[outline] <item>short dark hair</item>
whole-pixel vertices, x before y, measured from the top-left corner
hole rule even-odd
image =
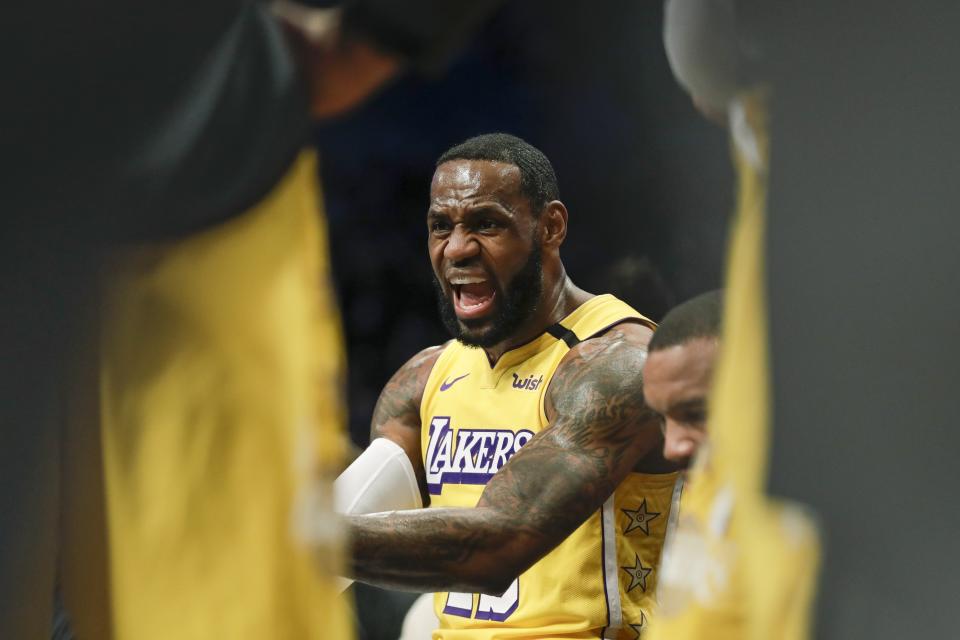
[[[675,307],[668,312],[658,326],[647,348],[652,352],[683,344],[696,338],[719,338],[722,312],[722,290],[714,290],[697,296]]]
[[[442,154],[436,163],[437,167],[451,160],[485,160],[510,164],[519,168],[521,180],[520,190],[530,203],[534,215],[539,215],[549,201],[560,199],[555,172],[550,162],[542,152],[522,139],[506,133],[489,133],[470,138],[452,147]]]

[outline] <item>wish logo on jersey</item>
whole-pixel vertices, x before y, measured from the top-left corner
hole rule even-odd
[[[458,429],[455,440],[449,417],[435,417],[431,419],[425,467],[428,492],[433,495],[439,495],[444,484],[461,484],[484,485],[510,458],[517,451],[533,437],[533,432],[524,428],[518,431],[490,429]]]
[[[512,373],[513,378],[512,387],[518,389],[535,390],[539,387],[543,380],[544,375],[540,375],[539,378],[535,378],[534,375],[529,375],[525,378],[520,377],[517,373]]]

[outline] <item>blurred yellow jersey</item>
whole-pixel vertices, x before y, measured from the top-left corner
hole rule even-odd
[[[326,232],[317,190],[316,158],[304,151],[272,191],[251,209],[222,224],[180,240],[133,248],[118,255],[106,270],[99,324],[102,331],[84,370],[66,446],[62,562],[64,600],[77,637],[104,639],[352,639],[349,611],[331,576],[341,561],[335,531],[327,534],[325,552],[314,554],[293,538],[291,521],[298,493],[317,483],[322,494],[328,483],[319,476],[335,472],[343,446],[340,384],[342,353],[339,318],[329,279]]]
[[[654,475],[631,473],[597,512],[549,554],[517,578],[501,596],[448,592],[436,594],[434,606],[441,625],[432,638],[486,640],[513,638],[637,638],[651,615],[661,550],[675,494],[677,474]],[[548,426],[544,408],[545,392],[560,361],[572,346],[628,319],[654,326],[652,322],[610,294],[594,297],[531,342],[505,353],[492,368],[483,350],[450,342],[438,359],[427,382],[421,406],[423,463],[432,507],[474,507],[489,479],[535,434]]]
[[[704,450],[684,487],[678,514],[678,524],[667,540],[659,578],[657,615],[644,638],[648,640],[743,640],[750,639],[803,640],[809,633],[809,612],[819,554],[816,531],[804,510],[794,505],[770,501],[749,506],[737,494],[732,483],[720,483],[715,469],[710,468],[709,452]],[[759,586],[749,581],[751,567],[761,572]]]

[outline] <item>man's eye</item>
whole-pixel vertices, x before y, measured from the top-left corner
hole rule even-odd
[[[437,220],[430,223],[430,231],[435,233],[448,231],[450,227],[448,222],[444,221]]]
[[[494,220],[489,218],[485,218],[480,220],[477,226],[479,230],[488,230],[498,228],[499,224]]]

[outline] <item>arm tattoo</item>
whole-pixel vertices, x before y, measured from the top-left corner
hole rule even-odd
[[[375,407],[371,425],[371,439],[383,436],[389,422],[396,421],[414,428],[419,432],[420,424],[420,406],[425,385],[435,363],[444,349],[442,345],[427,348],[417,354],[402,366],[391,378],[382,390]]]
[[[400,368],[386,384],[379,397],[375,407],[371,423],[371,440],[380,437],[388,438],[404,449],[416,473],[423,503],[428,506],[429,501],[421,452],[421,430],[420,407],[425,385],[433,367],[443,350],[443,346],[434,346],[423,350],[412,358]]]
[[[490,510],[460,508],[433,508],[349,517],[353,562],[353,574],[358,580],[392,588],[425,591],[455,590],[501,594],[515,576],[505,577],[491,559],[496,557],[507,533]]]
[[[568,535],[602,504],[632,469],[639,459],[659,443],[660,433],[656,416],[643,402],[641,371],[646,358],[646,334],[634,325],[617,325],[601,336],[581,343],[566,356],[547,389],[546,408],[550,424],[517,453],[490,482],[479,503],[521,515],[525,526],[540,533],[548,550]]]
[[[546,407],[550,425],[519,450],[489,482],[475,509],[447,508],[350,517],[353,553],[352,574],[360,580],[391,587],[421,590],[460,590],[499,594],[512,580],[558,544],[598,509],[643,455],[659,444],[660,433],[656,416],[643,403],[641,370],[646,357],[647,328],[625,323],[576,346],[562,361],[547,390]],[[381,405],[389,408],[392,398],[381,399]]]

